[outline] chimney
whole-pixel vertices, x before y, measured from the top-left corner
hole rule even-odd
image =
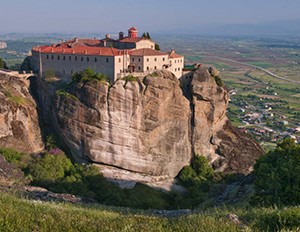
[[[124,34],[121,30],[121,32],[119,32],[119,40],[122,40],[124,38]]]
[[[112,36],[110,34],[106,34],[106,39],[108,39]]]

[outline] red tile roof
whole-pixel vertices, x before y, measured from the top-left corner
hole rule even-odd
[[[169,53],[169,58],[171,59],[178,58],[182,58],[184,57],[180,55],[172,51],[172,52]]]
[[[103,47],[99,47],[79,46],[80,45],[72,47],[62,46],[53,47],[55,46],[45,46],[37,47],[33,48],[33,51],[35,51],[43,53],[66,54],[77,54],[88,55],[107,56],[115,56],[122,55],[124,54],[124,50],[120,50],[113,48]]]
[[[124,43],[136,43],[144,39],[145,38],[136,37],[132,38],[128,37],[126,37],[120,40],[119,41],[119,42]]]
[[[134,27],[130,27],[132,28],[128,29],[128,31],[136,31],[138,30]]]
[[[162,52],[158,51],[148,48],[141,48],[143,49],[132,50],[130,53],[130,55],[135,56],[158,56],[167,55],[167,53]]]

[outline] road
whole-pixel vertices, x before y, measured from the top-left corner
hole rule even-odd
[[[266,69],[262,68],[258,66],[253,65],[246,63],[234,60],[226,58],[214,56],[206,56],[204,57],[218,59],[220,60],[227,61],[242,65],[254,68],[262,71],[273,77],[290,82],[300,84],[300,81],[292,80],[289,79],[284,77],[279,76]]]

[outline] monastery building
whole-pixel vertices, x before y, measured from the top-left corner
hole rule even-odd
[[[35,72],[39,73],[40,76],[44,76],[47,70],[51,70],[55,72],[58,77],[65,81],[70,81],[73,73],[82,71],[88,67],[99,73],[105,74],[109,77],[109,81],[113,82],[117,79],[128,75],[141,76],[146,75],[156,70],[161,70],[165,69],[171,71],[178,78],[182,77],[184,64],[184,57],[175,53],[175,51],[165,52],[155,50],[155,42],[148,38],[138,36],[138,30],[133,27],[128,30],[128,36],[124,38],[124,33],[120,31],[118,39],[113,39],[108,33],[103,40],[93,39],[81,39],[75,38],[71,40],[48,46],[40,46],[32,48],[32,55],[36,68]]]

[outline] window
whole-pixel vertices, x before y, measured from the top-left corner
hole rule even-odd
[[[134,58],[132,58],[132,62],[134,62]]]
[[[109,62],[109,58],[106,58],[106,62],[108,63]]]
[[[75,61],[79,60],[78,59],[77,55],[76,57],[75,55]]]
[[[69,61],[71,61],[71,56],[69,56]]]
[[[57,59],[60,60],[60,56],[57,56]]]
[[[94,62],[97,62],[97,58],[95,56]]]
[[[52,61],[54,58],[53,54],[51,57]]]
[[[180,68],[178,68],[178,71],[180,71]]]
[[[63,68],[63,74],[65,74],[65,70]]]
[[[155,66],[154,68],[156,71],[157,67],[157,66]]]
[[[138,70],[141,70],[141,68],[142,67],[138,66]]]
[[[186,79],[188,79],[188,76],[186,76]]]
[[[67,57],[63,56],[63,60],[66,60],[66,58]]]
[[[154,58],[154,61],[157,61],[157,58]]]
[[[164,61],[165,61],[165,58],[161,59]]]
[[[147,65],[147,70],[149,70],[149,67]]]
[[[175,68],[175,73],[177,70],[177,68]]]
[[[147,58],[147,62],[149,62],[149,58]]]
[[[83,61],[83,57],[81,57],[81,61]]]
[[[175,62],[176,64],[176,59]]]
[[[121,58],[119,58],[119,63],[121,63]]]
[[[89,57],[87,57],[87,62],[89,62]]]
[[[49,55],[48,56],[47,54],[46,59],[49,59]]]
[[[141,60],[139,57],[138,61],[140,62]]]

